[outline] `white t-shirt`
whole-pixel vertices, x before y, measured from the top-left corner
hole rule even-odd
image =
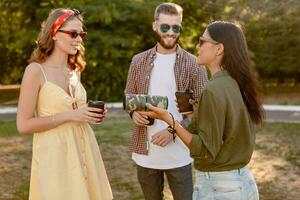
[[[175,144],[172,140],[169,144],[164,147],[161,147],[150,142],[153,135],[164,129],[168,126],[165,122],[155,119],[154,124],[151,126],[147,127],[148,137],[149,150],[149,154],[145,155],[134,153],[132,154],[132,158],[136,163],[137,165],[148,168],[157,169],[171,169],[181,167],[189,164],[192,162],[192,158],[190,157],[189,150],[180,139],[177,135],[175,142]],[[172,113],[175,119],[175,120],[182,121],[182,116],[178,111],[176,105],[175,98],[175,93],[177,89],[176,85],[174,72],[174,68],[176,57],[176,53],[168,54],[163,54],[157,53],[154,62],[154,66],[151,73],[150,83],[148,93],[149,95],[153,95],[168,96],[168,111]]]

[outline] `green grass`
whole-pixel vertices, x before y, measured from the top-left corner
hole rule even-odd
[[[261,150],[267,154],[271,154],[275,156],[282,157],[286,160],[290,162],[294,165],[300,167],[300,124],[286,123],[265,123],[262,127],[257,133],[257,137],[256,148]]]
[[[12,120],[14,121],[0,121],[0,137],[14,136],[18,134],[18,132],[16,126],[16,121]]]
[[[289,105],[300,105],[300,86],[299,84],[294,86],[284,85],[271,85],[265,84],[262,89],[262,94],[263,102],[266,104],[270,104]]]
[[[108,143],[116,145],[116,144],[121,145],[128,145],[132,127],[131,119],[127,116],[122,117],[112,116],[107,119],[100,125],[92,125],[93,130],[96,132],[96,137],[99,143]]]
[[[264,82],[262,88],[263,93],[268,95],[269,94],[282,93],[280,94],[296,93],[300,91],[300,84],[294,84],[292,85],[287,83],[285,84],[279,84],[267,82]]]
[[[263,98],[263,103],[265,104],[269,104],[286,105],[300,105],[300,91],[299,94],[277,94],[265,96]]]
[[[131,159],[131,155],[128,149],[132,125],[131,119],[127,116],[110,116],[100,125],[92,125],[101,150],[101,152],[106,168],[115,199],[122,200],[139,200],[144,199],[136,177],[136,172],[135,165]],[[299,143],[300,139],[300,124],[274,123],[264,123],[261,127],[257,127],[257,131],[256,150],[262,152],[266,155],[270,155],[282,158],[300,169],[300,147]],[[18,135],[16,127],[15,121],[0,121],[0,135],[1,139],[8,139],[14,136]],[[28,199],[29,180],[20,183],[13,193],[15,197],[14,200],[23,200]],[[266,199],[278,199],[277,197],[284,194],[282,193],[274,194],[269,192],[268,182],[266,181],[263,185],[259,185],[260,192],[263,197],[267,195]],[[20,155],[16,154],[14,149],[13,154],[31,159],[29,154]],[[274,166],[275,169],[282,170],[286,170],[283,166]],[[276,179],[280,179],[280,177],[276,177]]]
[[[139,200],[143,199],[142,193],[138,184],[135,172],[135,166],[131,158],[128,148],[132,125],[131,119],[127,116],[109,116],[102,124],[98,125],[91,125],[94,131],[98,142],[101,149],[101,153],[103,158],[110,181],[113,192],[115,199],[123,200],[121,199]],[[16,127],[15,121],[3,122],[0,121],[0,137],[7,138],[18,135]],[[23,200],[28,199],[29,191],[29,180],[21,183],[14,193],[15,199],[18,200]],[[0,197],[1,200],[1,194]]]
[[[19,187],[14,194],[15,194],[16,199],[20,200],[24,200],[29,198],[29,188],[30,186],[29,181],[25,181],[27,182],[23,182]]]
[[[132,160],[128,147],[129,142],[132,128],[132,122],[130,118],[126,115],[127,116],[111,116],[106,119],[101,125],[93,125],[92,127],[95,132],[97,140],[101,148],[101,153],[103,157],[108,175],[109,177],[114,196],[114,199],[122,199],[139,200],[143,199],[142,193],[138,184],[137,181],[135,169],[135,165]]]

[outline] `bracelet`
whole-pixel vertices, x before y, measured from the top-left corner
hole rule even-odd
[[[168,126],[168,129],[167,127],[168,132],[172,134],[173,136],[173,142],[175,142],[176,135],[175,122],[174,116],[171,114],[173,113],[169,113],[172,118],[172,125],[174,126]]]
[[[54,115],[52,115],[52,122],[55,128],[57,125],[57,124],[55,120]]]

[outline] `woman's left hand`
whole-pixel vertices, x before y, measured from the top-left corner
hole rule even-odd
[[[197,101],[193,99],[189,99],[189,103],[193,106],[193,110],[195,111],[198,105],[198,102]]]
[[[102,112],[102,117],[100,121],[97,123],[101,123],[104,119],[106,117],[107,117],[108,110],[107,109],[103,109],[105,110]]]

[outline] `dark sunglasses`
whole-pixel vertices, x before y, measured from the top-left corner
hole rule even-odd
[[[170,29],[171,28],[173,29],[171,30],[175,33],[180,33],[181,29],[181,26],[179,25],[175,25],[177,24],[170,26],[172,25],[165,24],[161,24],[160,27],[160,31],[164,33],[168,32]]]
[[[73,31],[61,30],[57,30],[57,32],[61,32],[67,34],[71,36],[71,38],[75,38],[74,39],[78,37],[79,36],[83,39],[87,36],[87,32],[84,32],[84,31],[77,33],[79,32]]]
[[[71,9],[74,13],[76,15],[80,15],[80,11],[74,8],[72,9]]]
[[[220,43],[212,39],[204,37],[201,36],[199,39],[199,43],[198,41],[199,46],[201,46],[206,42],[208,42],[216,45]]]

